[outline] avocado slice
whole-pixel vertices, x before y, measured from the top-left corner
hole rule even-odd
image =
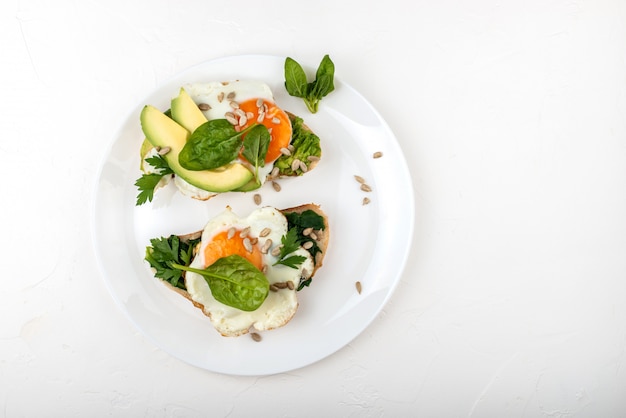
[[[242,186],[236,189],[236,191],[243,192],[247,192],[255,190],[260,188],[261,184],[258,179],[254,178],[252,178],[252,179]]]
[[[189,131],[191,133],[193,133],[197,127],[208,121],[207,119],[200,109],[186,91],[181,87],[178,96],[171,101],[171,113],[172,119]]]
[[[159,110],[151,105],[146,105],[142,110],[140,117],[142,129],[147,139],[153,146],[162,148],[169,147],[170,151],[163,156],[175,174],[192,185],[204,190],[214,192],[225,192],[234,190],[248,183],[254,177],[253,173],[240,163],[232,163],[214,170],[191,171],[184,168],[179,163],[178,156],[190,135],[189,131]]]

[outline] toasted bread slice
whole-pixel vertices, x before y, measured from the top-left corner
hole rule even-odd
[[[311,203],[295,207],[278,210],[285,215],[292,213],[301,213],[310,210],[321,216],[324,222],[324,229],[314,231],[314,236],[315,242],[320,251],[315,254],[314,261],[314,267],[309,277],[312,278],[322,265],[329,243],[330,234],[328,218],[318,205]],[[193,300],[190,294],[184,289],[177,288],[173,286],[167,281],[163,281],[168,287],[192,302],[194,306],[200,309],[206,316],[211,317],[211,313],[201,304]],[[201,237],[203,231],[200,230],[195,232],[183,235],[178,235],[182,242],[187,242]],[[236,336],[244,334],[248,332],[247,328],[236,333],[227,333],[220,329],[220,333],[225,336]],[[284,317],[283,322],[273,328],[284,325],[291,320],[292,316]]]

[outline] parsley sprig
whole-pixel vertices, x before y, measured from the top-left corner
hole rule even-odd
[[[139,192],[137,196],[136,205],[139,206],[149,201],[151,202],[153,198],[155,189],[163,177],[167,175],[173,174],[173,172],[164,158],[160,155],[155,155],[155,156],[147,158],[146,161],[157,170],[153,173],[145,173],[135,182],[135,186],[138,187]]]
[[[185,289],[184,283],[182,279],[183,270],[173,267],[173,264],[177,264],[187,266],[191,264],[193,253],[193,249],[200,240],[199,238],[194,240],[182,241],[177,235],[172,235],[168,237],[155,238],[150,240],[151,246],[146,248],[145,259],[155,271],[155,277],[169,282],[173,286],[181,289]]]
[[[295,228],[291,228],[281,239],[280,253],[277,260],[273,265],[284,265],[295,269],[305,261],[306,257],[299,255],[289,255],[300,248],[298,232]]]

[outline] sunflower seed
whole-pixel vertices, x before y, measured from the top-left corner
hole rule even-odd
[[[362,177],[358,175],[354,175],[355,180],[360,183],[363,184],[365,183],[365,179]]]
[[[318,240],[318,238],[316,234],[317,233],[311,232],[309,236],[314,240]]]
[[[290,152],[294,152],[295,150],[295,148],[293,144],[289,144],[288,147],[287,147]]]
[[[312,233],[313,229],[312,227],[308,227],[306,228],[302,231],[302,235],[307,236],[308,236]]]
[[[361,294],[362,290],[362,285],[360,281],[356,281],[355,284],[356,289],[359,294]]]
[[[362,205],[366,205],[370,203],[370,199],[368,197],[364,197],[362,203]]]
[[[205,103],[200,103],[198,106],[198,108],[202,111],[206,111],[211,109],[211,106],[209,104]]]
[[[239,107],[239,103],[233,100],[232,99],[229,103],[230,107],[234,109],[238,109]]]
[[[232,125],[238,125],[238,121],[235,117],[231,112],[227,112],[225,115],[225,119]]]
[[[165,155],[171,151],[171,148],[167,146],[162,148],[161,147],[158,151],[158,154],[163,156],[164,155]]]
[[[272,240],[271,239],[267,239],[261,248],[261,252],[264,254],[268,254],[267,253],[272,244]]]
[[[252,339],[256,342],[260,342],[262,339],[261,335],[257,333],[251,333],[250,335]]]
[[[372,188],[368,185],[364,183],[363,183],[360,188],[362,191],[367,192],[371,192],[372,190]]]
[[[271,176],[272,178],[276,178],[279,174],[280,170],[278,167],[274,167],[271,172]]]
[[[263,229],[262,229],[259,234],[260,237],[264,237],[268,236],[271,232],[271,229],[267,227]]]
[[[242,110],[238,108],[236,109],[234,109],[233,113],[237,116],[241,117],[246,116],[246,113]]]
[[[292,281],[287,281],[286,284],[287,284],[287,288],[290,290],[294,290],[295,287]]]
[[[272,185],[273,189],[277,192],[280,192],[281,191],[281,187],[277,182],[273,181],[272,180]]]
[[[244,126],[247,122],[248,118],[244,115],[240,117],[239,122],[239,126]]]
[[[282,244],[281,244],[279,245],[278,245],[271,250],[270,254],[275,257],[280,255],[281,250],[282,246]]]
[[[285,282],[279,282],[272,284],[279,289],[285,289],[287,287],[287,283]]]
[[[291,166],[291,170],[295,172],[297,170],[300,168],[300,160],[298,159],[294,159],[292,162]]]
[[[308,156],[307,159],[311,162],[316,162],[320,160],[320,157],[312,155]]]
[[[258,194],[254,194],[253,198],[254,202],[256,205],[260,205],[262,200],[261,195],[257,193]]]
[[[220,92],[217,97],[218,102],[221,103],[223,101],[224,97],[224,92]]]
[[[311,248],[312,248],[313,244],[313,242],[312,241],[308,241],[303,244],[302,245],[303,248],[307,250]]]
[[[256,237],[252,237],[254,238],[250,238],[250,241],[252,245],[256,245],[258,242],[258,238]]]
[[[280,289],[274,284],[271,284],[269,287],[270,291],[276,292]]]
[[[383,155],[383,153],[381,152],[376,152],[373,154],[373,158],[377,159],[378,158],[382,157]]]
[[[240,237],[243,238],[247,237],[249,235],[250,231],[250,227],[247,227],[240,231]]]
[[[243,244],[245,249],[250,253],[252,253],[253,249],[252,244],[249,238],[247,237],[243,239]]]
[[[262,108],[264,103],[263,99],[262,98],[258,98],[256,102],[257,109],[258,108]]]
[[[264,119],[264,113],[260,112],[257,117],[256,121],[258,122],[256,123],[262,123]]]
[[[248,111],[248,112],[245,113],[245,116],[248,118],[246,119],[250,119],[254,118],[254,113]]]
[[[227,234],[227,238],[229,239],[233,238],[236,232],[236,229],[234,227],[230,227]]]
[[[233,91],[232,91],[228,93],[226,97],[229,100],[231,100],[235,98],[236,93]]]
[[[281,123],[280,122],[280,119],[276,117],[273,117],[272,119],[272,123],[277,124]]]
[[[287,156],[289,156],[291,155],[291,151],[287,148],[283,147],[281,149],[280,147],[280,151],[283,155]]]
[[[308,171],[308,167],[307,167],[306,163],[300,160],[299,163],[299,167],[302,172],[305,173]]]

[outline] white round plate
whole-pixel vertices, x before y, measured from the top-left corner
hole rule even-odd
[[[392,293],[403,271],[411,243],[414,220],[414,201],[410,176],[403,154],[391,130],[379,114],[359,93],[335,77],[335,91],[322,99],[318,113],[311,115],[301,99],[289,96],[284,88],[283,57],[253,55],[222,58],[195,66],[174,77],[142,101],[124,122],[104,158],[96,186],[93,204],[93,234],[96,253],[104,279],[114,299],[138,329],[162,349],[183,361],[214,372],[236,375],[267,375],[301,368],[331,355],[359,335],[377,316]],[[261,343],[249,337],[221,337],[200,310],[152,276],[143,256],[151,238],[187,233],[202,229],[209,218],[221,212],[228,204],[239,216],[245,216],[256,207],[251,193],[226,193],[204,202],[181,196],[172,184],[156,192],[153,202],[137,207],[135,181],[139,176],[139,149],[143,138],[138,117],[143,106],[149,103],[165,111],[184,83],[253,79],[269,84],[280,107],[302,117],[307,125],[320,136],[323,156],[316,168],[300,178],[280,179],[281,191],[276,193],[269,183],[258,191],[262,196],[262,204],[282,209],[312,202],[319,204],[329,217],[331,239],[324,262],[310,286],[299,292],[299,309],[292,321],[282,328],[262,333]],[[373,189],[368,193],[362,191],[354,175],[362,176]],[[363,197],[371,198],[371,204],[362,205]],[[359,280],[363,291],[358,294],[355,284]],[[305,67],[311,78],[316,68]],[[377,151],[384,153],[382,158],[372,158]]]

